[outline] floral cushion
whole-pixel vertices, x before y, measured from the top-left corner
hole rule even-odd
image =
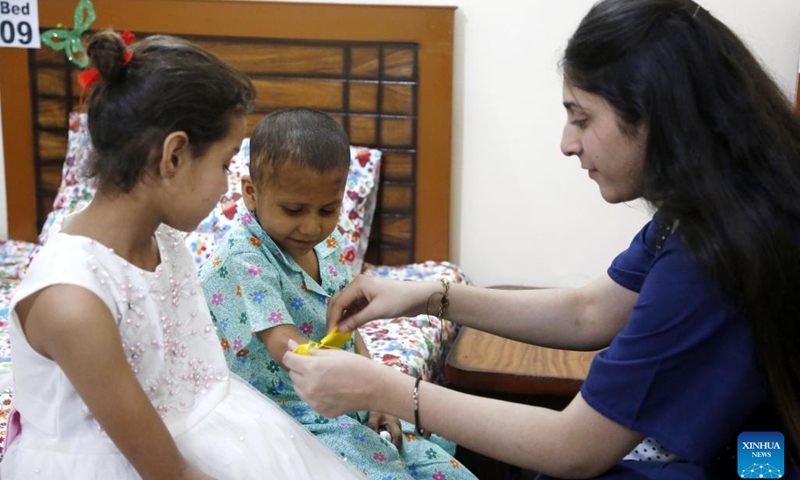
[[[69,127],[67,147],[67,152],[62,170],[62,180],[54,202],[53,209],[46,219],[38,239],[42,245],[46,242],[49,230],[56,218],[69,214],[86,206],[93,197],[96,190],[95,182],[86,178],[85,171],[88,165],[91,151],[91,145],[86,118],[86,114],[72,112],[69,116]]]
[[[354,272],[360,272],[368,245],[370,229],[377,200],[377,190],[380,170],[381,152],[377,150],[352,146],[351,151],[351,162],[338,227],[346,242],[345,249],[346,259]],[[55,200],[53,211],[48,215],[39,238],[41,244],[45,243],[49,229],[55,219],[81,209],[90,202],[96,190],[94,182],[86,178],[85,173],[90,157],[91,147],[86,114],[72,112],[69,118],[68,149],[62,171],[62,182]],[[232,226],[236,214],[237,202],[241,197],[241,176],[249,172],[249,139],[244,139],[239,152],[232,158],[228,182],[228,190],[217,205],[195,230],[188,235],[186,241],[198,265],[209,257],[215,246]]]
[[[11,353],[8,329],[8,315],[11,298],[39,245],[9,240],[0,240],[0,459],[2,459],[3,449],[7,426],[7,419],[10,411],[12,378],[11,371]]]
[[[402,317],[372,321],[358,328],[374,360],[412,376],[420,376],[424,379],[438,383],[444,383],[444,364],[447,353],[458,332],[457,325],[446,320],[442,321],[432,312],[431,316],[425,314],[414,317]],[[440,262],[428,261],[399,267],[377,266],[368,263],[364,264],[363,274],[407,281],[436,281],[445,277],[455,284],[473,284],[466,274],[457,266],[449,262]]]

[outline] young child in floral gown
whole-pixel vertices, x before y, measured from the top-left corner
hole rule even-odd
[[[352,275],[346,263],[337,226],[350,160],[349,141],[343,128],[331,117],[321,112],[307,109],[288,109],[271,114],[261,121],[250,138],[250,175],[242,178],[243,205],[238,221],[201,270],[204,290],[231,369],[271,398],[321,439],[373,479],[475,479],[473,475],[452,456],[454,444],[435,436],[429,439],[416,436],[412,425],[378,412],[356,412],[334,418],[326,418],[316,413],[295,393],[291,379],[281,363],[290,338],[298,343],[319,342],[326,334],[326,309],[328,298],[351,282]],[[370,357],[360,335],[356,332],[343,348]],[[378,431],[387,431],[385,440]]]

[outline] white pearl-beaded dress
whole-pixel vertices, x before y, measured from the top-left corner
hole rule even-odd
[[[99,425],[58,365],[34,351],[26,340],[13,309],[17,302],[44,288],[58,284],[78,285],[94,293],[105,303],[117,321],[124,352],[138,380],[188,460],[217,479],[339,479],[364,478],[357,471],[269,400],[228,370],[193,263],[183,241],[184,234],[163,225],[155,232],[162,261],[153,273],[131,265],[108,248],[88,238],[60,233],[53,235],[37,255],[11,303],[10,333],[13,356],[14,391],[12,405],[20,414],[21,432],[10,444],[0,467],[1,479],[136,479],[141,478]]]

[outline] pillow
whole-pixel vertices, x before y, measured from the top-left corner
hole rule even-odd
[[[84,174],[87,167],[91,151],[91,144],[88,129],[86,114],[71,112],[69,116],[69,127],[67,147],[67,152],[62,170],[62,180],[54,202],[53,209],[47,216],[39,236],[39,243],[45,244],[49,230],[56,218],[69,214],[84,207],[93,197],[96,190],[96,184],[91,180],[87,179]]]
[[[354,273],[360,273],[368,244],[370,231],[377,201],[381,154],[379,150],[350,146],[351,162],[338,227],[344,241],[345,258]],[[40,243],[45,244],[50,227],[57,218],[83,208],[93,198],[96,188],[95,183],[84,176],[92,149],[87,124],[87,114],[72,112],[69,117],[68,149],[62,172],[62,182],[55,200],[52,212],[48,215],[39,237]],[[241,176],[249,172],[249,139],[245,138],[238,154],[232,158],[228,180],[228,192],[222,197],[217,205],[199,225],[196,230],[187,236],[186,241],[198,266],[210,256],[217,244],[234,223],[238,210],[238,201],[241,197]]]
[[[368,247],[369,235],[376,205],[381,156],[380,151],[363,147],[350,146],[351,161],[338,226],[339,231],[344,240],[343,248],[346,261],[354,273],[361,273],[364,256]],[[213,210],[187,238],[187,243],[198,266],[210,256],[216,244],[220,242],[229,229],[234,225],[241,198],[241,176],[249,173],[249,138],[242,142],[239,153],[232,158],[228,184],[228,191]]]
[[[345,257],[346,262],[351,265],[352,272],[356,274],[361,272],[368,245],[371,228],[378,197],[378,191],[381,156],[381,151],[364,147],[351,147],[351,161],[338,227],[342,237],[346,240]]]

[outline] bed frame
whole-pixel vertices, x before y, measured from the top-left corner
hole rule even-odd
[[[427,260],[449,260],[453,24],[455,7],[376,6],[217,0],[93,0],[97,18],[90,28],[128,30],[140,36],[156,33],[176,34],[203,46],[252,78],[258,92],[255,108],[248,118],[248,133],[265,113],[295,105],[316,108],[332,114],[346,128],[352,143],[380,149],[384,153],[378,203],[366,260],[373,264],[396,265]],[[76,80],[76,70],[63,55],[44,46],[41,50],[3,49],[0,53],[0,77],[9,234],[12,239],[33,241],[51,207],[61,181],[61,170],[66,151],[68,112],[79,107],[80,88]],[[62,23],[70,29],[77,0],[48,0],[39,4],[42,31]]]

